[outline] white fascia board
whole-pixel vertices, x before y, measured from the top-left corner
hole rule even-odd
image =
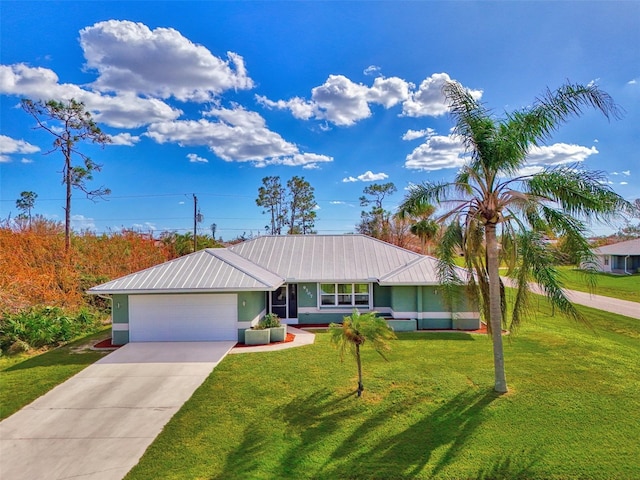
[[[87,290],[86,293],[94,295],[109,295],[122,294],[126,295],[145,294],[172,294],[207,293],[224,293],[247,292],[260,292],[275,291],[279,286],[269,288],[238,288],[216,289],[151,289],[129,290]]]

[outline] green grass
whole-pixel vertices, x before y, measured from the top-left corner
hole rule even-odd
[[[57,348],[35,356],[31,356],[24,354],[0,357],[0,419],[4,419],[26,405],[105,355],[105,353],[93,351],[81,347],[96,339],[108,337],[110,330],[108,329],[75,341],[62,347]]]
[[[494,396],[490,339],[462,333],[400,333],[387,362],[365,347],[363,362],[365,391],[361,399],[356,398],[356,365],[350,357],[341,365],[326,333],[318,333],[315,345],[282,351],[227,356],[170,422],[126,479],[356,479],[366,478],[509,479],[640,479],[640,321],[581,307],[593,329],[579,326],[557,315],[552,317],[543,303],[539,311],[505,346],[510,394]]]
[[[583,271],[571,266],[561,266],[557,268],[561,273],[564,286],[567,289],[590,293],[629,301],[640,302],[640,274],[628,275],[615,275],[604,273],[595,273],[596,283],[595,289],[590,289],[589,284]],[[507,271],[507,267],[500,267],[500,275],[506,275]]]
[[[603,273],[597,275],[597,283],[595,289],[591,292],[587,283],[584,272],[573,267],[560,267],[566,288],[579,291],[592,293],[605,296],[631,301],[640,302],[640,274],[628,275],[615,275]]]

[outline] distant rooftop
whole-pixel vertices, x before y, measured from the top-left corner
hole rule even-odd
[[[594,249],[595,254],[610,255],[640,255],[640,238],[638,239],[634,239],[605,246]]]

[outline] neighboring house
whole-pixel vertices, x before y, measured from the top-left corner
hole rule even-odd
[[[286,324],[322,324],[340,322],[356,308],[362,311],[377,311],[391,319],[413,319],[413,329],[451,329],[476,330],[480,325],[479,314],[465,295],[461,295],[455,314],[447,310],[437,281],[436,260],[363,235],[292,235],[288,236],[262,236],[227,248],[205,249],[92,288],[87,293],[112,296],[113,344],[141,341],[185,341],[244,340],[244,330],[254,325],[268,312],[277,313]]]
[[[599,269],[604,272],[622,274],[632,274],[640,271],[640,238],[626,241],[597,248],[592,251],[596,256]]]

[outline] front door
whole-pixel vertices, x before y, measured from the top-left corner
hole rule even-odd
[[[286,284],[271,292],[270,299],[270,312],[276,314],[282,319],[292,319],[297,318],[297,284]]]

